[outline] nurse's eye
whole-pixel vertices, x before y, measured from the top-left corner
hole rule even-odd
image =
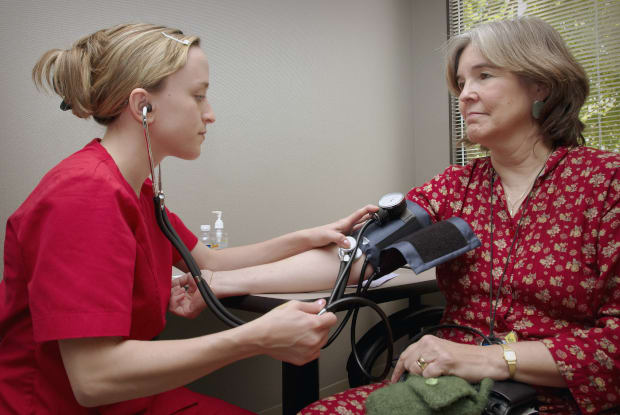
[[[492,77],[492,75],[488,73],[484,72],[483,72],[480,74],[480,78],[483,79],[487,79]]]
[[[194,96],[197,101],[200,102],[204,101],[206,98],[206,96],[204,95],[196,95]]]

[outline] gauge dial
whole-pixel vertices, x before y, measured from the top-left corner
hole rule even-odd
[[[396,192],[394,193],[389,193],[381,197],[378,203],[380,208],[389,209],[396,207],[404,201],[404,194]]]

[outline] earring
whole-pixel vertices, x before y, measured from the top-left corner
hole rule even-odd
[[[545,103],[544,101],[535,100],[532,105],[532,117],[535,119],[539,119],[541,115],[541,113]]]

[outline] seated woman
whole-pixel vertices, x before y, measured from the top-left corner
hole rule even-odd
[[[192,339],[152,341],[164,328],[167,310],[191,318],[206,307],[192,278],[186,275],[171,282],[172,264],[183,269],[182,260],[161,231],[155,218],[149,161],[151,153],[155,166],[167,156],[196,160],[208,126],[216,120],[206,95],[209,84],[209,65],[197,38],[167,27],[144,24],[129,24],[98,31],[77,41],[70,50],[51,50],[43,55],[32,71],[36,85],[49,85],[63,100],[61,106],[81,118],[92,118],[108,127],[102,139],[95,139],[52,169],[9,219],[6,232],[3,279],[0,283],[0,413],[30,414],[170,414],[189,413],[248,414],[242,408],[189,391],[183,385],[238,360],[262,354],[299,365],[317,358],[336,319],[332,312],[317,316],[324,303],[291,302],[240,327]],[[212,251],[201,243],[172,212],[169,219],[219,296],[245,293],[308,290],[329,287],[339,266],[334,243],[344,246],[345,234],[377,208],[368,206],[337,222],[249,246]],[[146,127],[150,129],[150,151],[145,144]]]
[[[620,406],[620,159],[620,155],[585,147],[579,113],[589,89],[586,75],[553,27],[534,17],[484,24],[449,40],[446,67],[449,88],[458,98],[469,141],[487,148],[490,156],[471,161],[466,167],[451,166],[429,182],[408,192],[408,198],[424,207],[436,221],[457,215],[470,223],[483,246],[436,268],[438,283],[447,300],[442,322],[472,327],[508,343],[482,346],[478,337],[460,330],[447,330],[423,337],[401,354],[390,381],[396,382],[405,371],[426,377],[454,375],[475,383],[486,377],[496,380],[512,379],[536,386],[540,413],[596,413]],[[365,397],[385,383],[350,390],[307,406],[301,414],[362,414]]]

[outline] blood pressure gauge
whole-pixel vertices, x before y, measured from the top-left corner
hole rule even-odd
[[[406,200],[404,194],[397,192],[389,193],[381,197],[378,203],[380,209],[375,215],[375,219],[379,225],[381,225],[391,218],[396,218],[400,216],[406,208]]]
[[[389,193],[381,197],[377,205],[381,208],[387,209],[389,210],[399,206],[400,205],[406,206],[405,196],[401,193],[396,192],[394,193]]]

